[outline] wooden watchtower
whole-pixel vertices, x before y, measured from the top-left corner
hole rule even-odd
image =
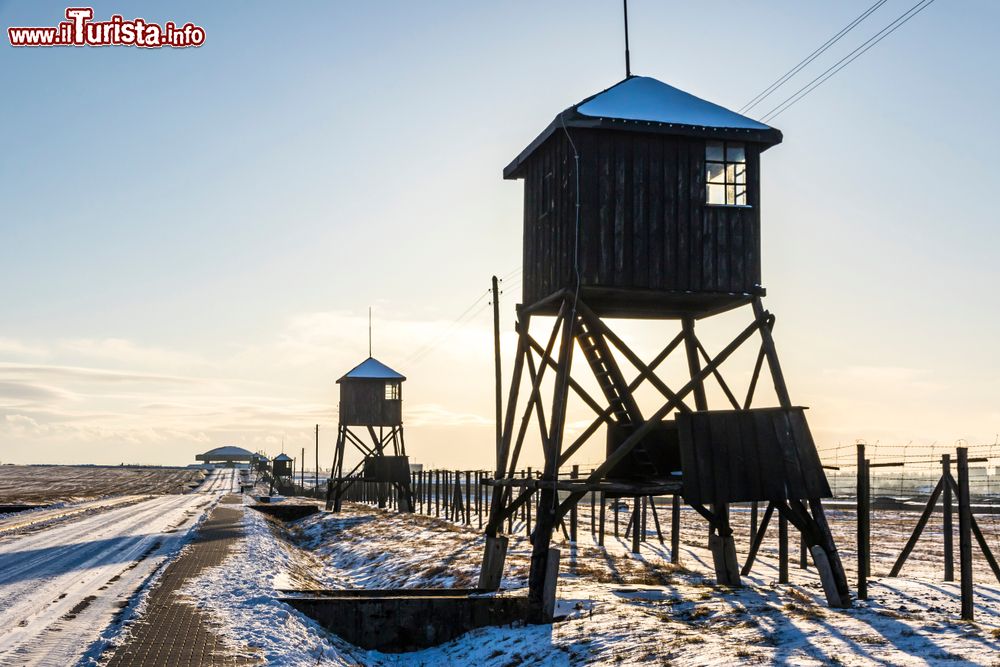
[[[406,380],[404,376],[374,358],[370,357],[336,381],[340,386],[339,423],[334,462],[328,487],[327,508],[339,512],[344,492],[355,483],[376,484],[378,489],[379,507],[385,507],[389,485],[397,487],[400,511],[412,511],[412,499],[409,481],[409,465],[403,437],[402,405],[402,383]],[[344,474],[344,456],[348,442],[363,455],[362,460],[351,470]]]
[[[524,180],[523,301],[517,308],[518,344],[500,442],[480,586],[495,589],[502,573],[507,541],[500,533],[505,519],[525,502],[538,502],[529,583],[530,621],[548,620],[543,590],[554,591],[559,555],[549,547],[554,525],[589,491],[632,497],[677,493],[709,522],[709,539],[719,583],[739,586],[740,575],[727,504],[766,499],[800,531],[812,552],[830,605],[849,606],[851,594],[819,499],[831,494],[801,407],[791,403],[772,337],[774,319],[761,302],[761,153],[783,140],[779,131],[649,77],[631,77],[565,110],[503,170],[504,178]],[[606,318],[674,321],[676,334],[665,336],[663,349],[651,360],[642,360],[612,328]],[[749,324],[721,350],[711,355],[695,333],[695,321],[749,305]],[[747,394],[738,400],[719,368],[734,351],[756,338],[760,346]],[[568,479],[561,471],[586,442],[600,431],[606,434],[606,460],[586,479]],[[525,480],[512,475],[536,410],[545,463],[540,480]],[[580,400],[595,413],[590,427],[569,442],[564,434],[568,401]],[[773,381],[778,406],[754,407],[755,389],[765,364]],[[591,395],[574,378],[573,351],[577,345],[602,395]],[[657,369],[674,352],[685,356],[685,376],[664,378]],[[648,382],[656,391],[659,403],[641,410],[635,391]],[[718,382],[727,404],[709,410],[705,383]],[[544,338],[535,339],[530,325],[541,316],[550,317]]]

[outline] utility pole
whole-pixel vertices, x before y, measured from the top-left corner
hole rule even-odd
[[[315,471],[314,488],[318,493],[319,486],[318,482],[319,478],[319,456],[318,458],[319,450],[319,426],[320,425],[316,424],[315,429]]]
[[[304,446],[301,449],[301,453],[300,482],[300,486],[304,494],[304,473],[305,461]]]
[[[492,287],[494,330],[495,383],[496,437],[496,451],[500,452],[502,437],[502,389],[500,343],[499,298],[498,278],[494,275],[492,279]]]

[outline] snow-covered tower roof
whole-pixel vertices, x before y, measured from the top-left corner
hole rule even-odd
[[[336,381],[340,386],[340,421],[341,425],[394,426],[402,423],[401,406],[401,386],[406,377],[374,358],[369,357]]]
[[[524,179],[524,234],[522,303],[540,314],[554,314],[560,300],[546,298],[566,289],[574,290],[599,316],[647,318],[702,317],[747,303],[756,294],[762,294],[760,256],[760,153],[783,140],[781,131],[652,78],[633,76],[562,111],[502,172],[506,179]]]
[[[347,379],[392,380],[404,381],[407,379],[404,376],[373,357],[369,357],[336,381],[339,383]]]
[[[549,126],[504,169],[504,178],[520,178],[520,169],[527,158],[552,134],[563,127],[597,128],[750,141],[760,143],[765,148],[781,142],[783,134],[776,129],[650,77],[631,76],[608,88],[579,102],[558,114]]]

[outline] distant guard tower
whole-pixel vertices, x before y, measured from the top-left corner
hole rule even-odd
[[[772,337],[774,318],[761,304],[760,153],[782,141],[781,132],[651,78],[630,76],[616,85],[565,110],[503,170],[504,178],[524,180],[523,301],[517,308],[518,345],[500,442],[480,587],[496,589],[502,573],[507,539],[499,534],[506,518],[537,494],[537,512],[529,579],[529,621],[551,621],[550,596],[558,569],[558,554],[549,547],[554,526],[588,491],[632,497],[679,493],[710,524],[709,541],[719,583],[736,586],[741,582],[727,504],[755,500],[770,501],[802,533],[814,559],[830,605],[850,606],[849,587],[819,499],[831,495],[803,410],[790,400]],[[674,321],[680,331],[666,335],[661,352],[644,362],[613,329],[607,318]],[[695,321],[749,305],[751,322],[727,345],[712,356],[695,334]],[[746,396],[737,398],[719,370],[732,353],[755,337],[760,345]],[[540,480],[514,478],[520,450],[536,409],[545,464]],[[605,459],[586,479],[568,479],[560,471],[593,435],[606,432]],[[577,396],[596,415],[590,426],[570,442],[565,437],[567,402]],[[753,407],[755,390],[765,361],[773,382],[777,407]],[[577,344],[601,394],[598,399],[573,378],[571,364]],[[686,374],[670,386],[657,370],[673,352],[685,355]],[[653,408],[641,409],[635,391],[648,382],[659,399]],[[727,404],[710,411],[705,382],[715,381]],[[537,341],[529,326],[539,316],[555,317]]]
[[[389,486],[397,487],[400,511],[413,511],[408,458],[405,452],[401,405],[404,376],[374,358],[370,357],[336,381],[340,386],[339,423],[334,462],[328,487],[327,508],[339,512],[344,492],[354,483],[373,483],[377,485],[380,507],[385,507]],[[344,455],[348,442],[363,455],[362,461],[344,475]]]

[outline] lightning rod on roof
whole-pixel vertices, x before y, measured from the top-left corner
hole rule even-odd
[[[628,25],[627,0],[623,0],[624,25],[625,33],[625,58],[626,78],[631,78],[630,61]]]
[[[372,309],[373,308],[369,307],[369,358],[373,357],[372,356]]]

